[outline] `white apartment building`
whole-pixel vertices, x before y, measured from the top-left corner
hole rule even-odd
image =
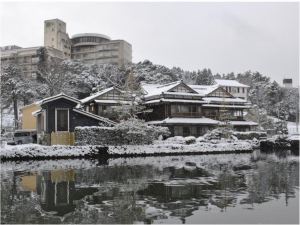
[[[241,98],[246,100],[247,102],[248,98],[248,93],[250,86],[246,85],[241,83],[236,80],[235,80],[216,79],[215,80],[216,84],[217,84],[222,87],[228,92],[234,96],[235,97]]]

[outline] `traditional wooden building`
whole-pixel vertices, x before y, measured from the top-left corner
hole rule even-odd
[[[120,106],[124,106],[132,104],[128,96],[126,96],[125,92],[115,87],[111,87],[106,89],[105,89],[91,95],[81,100],[80,101],[80,102],[82,109],[88,112],[104,117],[108,118],[112,120],[117,121],[119,116],[120,110]],[[125,110],[126,106],[123,110]]]
[[[40,105],[41,109],[33,113],[37,119],[37,126],[38,142],[50,145],[57,144],[74,144],[74,130],[76,126],[95,126],[102,125],[111,126],[115,124],[114,122],[108,119],[83,110],[78,107],[81,102],[77,99],[61,93],[57,95],[44,99],[40,101]]]
[[[160,125],[168,127],[174,136],[200,136],[204,134],[210,129],[212,129],[218,126],[230,125],[237,130],[249,130],[258,124],[253,122],[244,120],[242,111],[250,107],[246,100],[232,96],[230,93],[218,85],[212,85],[208,86],[200,85],[186,85],[183,81],[179,81],[163,85],[153,84],[143,84],[142,87],[145,94],[143,100],[146,107],[145,113],[141,114],[140,117],[144,119],[150,124]]]

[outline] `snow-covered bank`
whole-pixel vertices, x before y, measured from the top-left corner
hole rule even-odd
[[[219,153],[225,153],[250,152],[257,147],[257,142],[253,141],[238,141],[240,140],[232,141],[216,140],[209,142],[202,142],[198,141],[192,144],[184,144],[174,140],[173,144],[168,141],[159,141],[152,145],[135,145],[113,146],[104,147],[100,146],[46,146],[34,144],[30,144],[15,146],[6,146],[1,149],[0,154],[1,160],[13,160],[36,159],[49,159],[72,158],[90,158],[113,157],[160,155],[198,154]]]
[[[138,155],[153,155],[176,154],[199,154],[235,152],[248,152],[252,150],[257,147],[257,143],[253,141],[238,141],[230,142],[215,141],[211,142],[196,142],[193,144],[183,144],[163,142],[157,143],[153,145],[137,146],[139,145],[123,146],[109,146],[108,151],[109,155],[131,156]]]
[[[34,144],[25,144],[23,145],[19,145],[13,146],[7,145],[1,148],[0,153],[1,160],[7,160],[12,159],[12,160],[35,159],[49,159],[70,158],[81,158],[94,157],[100,154],[103,150],[103,154],[106,154],[108,148],[97,146],[71,146],[57,145],[49,146]]]

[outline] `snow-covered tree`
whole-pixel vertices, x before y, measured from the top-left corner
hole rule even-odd
[[[196,84],[201,85],[210,85],[214,84],[214,78],[210,69],[206,69],[206,68],[202,70],[198,70],[196,80]]]
[[[32,98],[34,94],[29,79],[25,79],[24,76],[21,71],[17,64],[8,64],[10,65],[6,65],[1,68],[1,109],[9,108],[9,107],[13,106],[15,125],[16,129],[18,126],[18,105],[22,100],[24,105],[24,103],[28,103],[30,98]]]

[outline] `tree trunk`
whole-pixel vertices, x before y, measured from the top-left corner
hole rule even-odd
[[[18,103],[16,98],[14,98],[13,101],[14,115],[14,123],[15,129],[18,129],[18,118],[19,120],[18,111]]]

